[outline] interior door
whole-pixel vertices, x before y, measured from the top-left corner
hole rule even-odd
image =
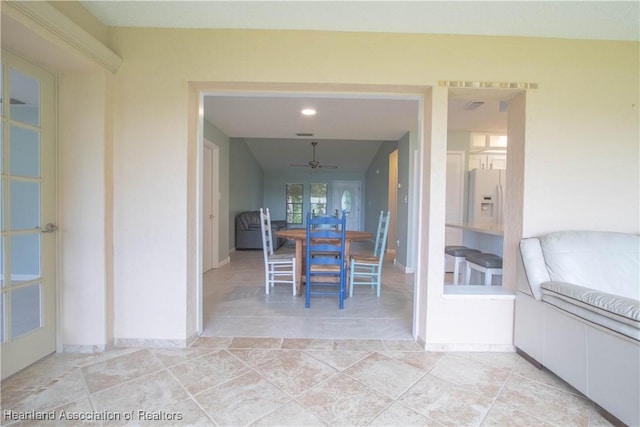
[[[347,230],[360,230],[361,204],[361,183],[358,181],[334,181],[333,186],[333,193],[334,209],[341,211],[345,211],[347,215]]]
[[[0,333],[2,358],[1,377],[7,377],[56,350],[56,219],[55,157],[54,104],[54,76],[2,50],[1,95],[2,122],[1,157],[1,249],[1,297],[0,302],[1,318]]]
[[[218,266],[218,232],[219,216],[218,212],[219,206],[219,187],[218,178],[219,156],[218,147],[211,142],[205,139],[203,149],[203,271],[205,272]]]
[[[451,151],[447,153],[446,176],[446,200],[445,223],[462,224],[463,220],[464,192],[464,152]],[[462,242],[462,230],[457,228],[445,227],[445,245],[460,245]],[[445,272],[451,272],[454,270],[453,259],[447,256],[445,259]]]
[[[391,252],[395,252],[396,248],[397,237],[396,233],[397,213],[398,168],[398,151],[397,149],[389,154],[388,200],[388,209],[391,214],[388,232],[387,243],[387,250]]]

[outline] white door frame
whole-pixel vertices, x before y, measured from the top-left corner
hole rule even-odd
[[[309,83],[262,83],[190,82],[190,89],[193,102],[190,108],[190,113],[194,142],[189,151],[193,156],[195,169],[190,177],[196,188],[196,203],[189,206],[195,214],[194,235],[197,242],[188,249],[188,253],[195,250],[194,263],[189,270],[188,276],[191,277],[195,273],[197,307],[196,312],[197,331],[200,335],[203,331],[202,246],[201,231],[202,217],[202,179],[197,177],[202,177],[202,147],[204,135],[204,97],[220,95],[225,96],[276,96],[280,95],[295,96],[305,95],[311,92],[315,94],[321,93],[325,96],[343,98],[379,98],[416,100],[418,104],[418,120],[415,177],[416,187],[413,194],[417,199],[409,202],[414,211],[409,215],[408,234],[414,236],[416,253],[415,258],[420,260],[424,242],[419,238],[423,227],[420,221],[423,212],[424,176],[423,152],[425,144],[425,102],[432,97],[432,89],[426,86],[344,85],[337,91],[333,85]],[[425,310],[426,306],[422,301],[427,293],[423,269],[416,265],[414,284],[414,307],[412,333],[414,339],[418,339],[420,334],[424,334],[424,325],[419,324],[427,315],[420,310]]]

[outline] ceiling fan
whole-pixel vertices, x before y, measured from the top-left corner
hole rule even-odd
[[[318,143],[314,141],[315,142],[311,142],[311,144],[313,148],[313,159],[306,164],[292,164],[289,166],[298,167],[309,167],[313,169],[320,168],[331,169],[335,169],[338,167],[334,165],[324,165],[320,164],[320,162],[316,160],[316,147]]]

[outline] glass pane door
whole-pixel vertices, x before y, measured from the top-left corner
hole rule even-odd
[[[1,259],[0,284],[2,291],[0,306],[2,317],[0,328],[0,338],[2,345],[2,378],[55,350],[55,237],[44,231],[44,223],[54,221],[55,214],[54,143],[52,122],[53,112],[53,76],[3,51],[1,80],[2,134],[0,141],[1,199],[0,219],[1,231]]]

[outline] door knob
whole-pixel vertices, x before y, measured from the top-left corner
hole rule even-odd
[[[47,223],[44,228],[44,229],[41,230],[41,233],[52,233],[58,230],[58,228],[55,224],[51,223]]]
[[[210,214],[210,219],[214,219],[216,217],[212,214]]]

